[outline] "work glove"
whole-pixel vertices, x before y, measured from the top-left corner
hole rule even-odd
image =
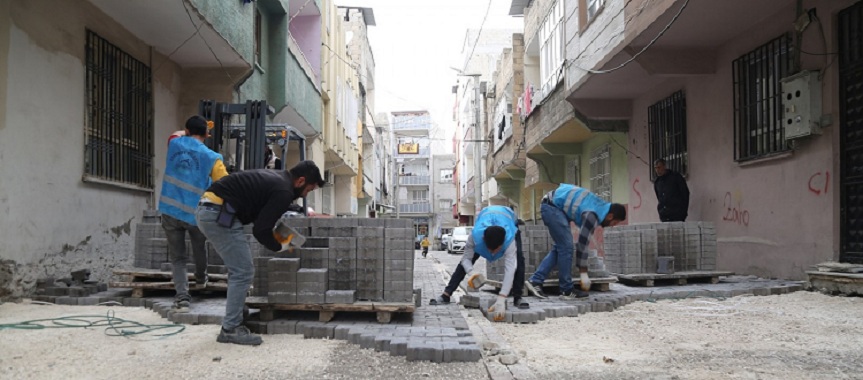
[[[580,286],[583,291],[589,291],[591,287],[591,281],[589,277],[587,272],[581,272],[580,275]]]
[[[506,305],[506,296],[498,295],[496,302],[486,310],[492,315],[492,319],[496,322],[505,321]]]
[[[477,292],[485,284],[486,280],[485,275],[477,273],[473,275],[468,279],[467,286],[467,290],[470,292]]]

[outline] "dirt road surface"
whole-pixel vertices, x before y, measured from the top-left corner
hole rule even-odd
[[[574,318],[551,318],[537,324],[498,329],[539,378],[568,379],[823,379],[863,379],[863,298],[834,297],[810,292],[796,292],[791,294],[764,297],[744,296],[720,300],[706,298],[634,303],[609,313],[590,313]]]
[[[576,318],[553,318],[531,325],[494,324],[497,330],[538,379],[863,379],[863,298],[832,297],[807,291],[766,297],[743,296],[722,300],[708,298],[632,303],[613,312],[585,314]],[[296,335],[268,335],[260,348],[215,343],[216,325],[189,326],[179,335],[158,339],[144,336],[129,338],[107,336],[104,327],[36,330],[0,329],[0,379],[151,379],[176,378],[201,379],[390,379],[394,378],[449,379],[483,379],[489,377],[482,362],[441,364],[408,362],[402,357],[392,357],[340,341],[308,340]],[[105,315],[109,308],[117,317],[154,325],[169,323],[148,309],[122,307],[38,305],[25,303],[0,305],[0,324],[71,315]],[[472,323],[490,323],[472,318]]]

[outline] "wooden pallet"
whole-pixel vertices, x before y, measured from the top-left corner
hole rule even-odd
[[[389,323],[393,313],[413,313],[416,309],[414,302],[357,302],[350,304],[277,304],[269,303],[267,297],[246,297],[246,305],[250,308],[255,308],[260,309],[260,317],[261,321],[273,321],[275,310],[316,311],[319,313],[319,321],[324,322],[330,322],[337,312],[372,312],[376,313],[378,322],[383,323]]]
[[[109,282],[109,287],[120,288],[132,288],[132,298],[142,298],[145,290],[172,290],[175,288],[172,280],[172,275],[170,272],[154,271],[130,270],[114,270],[113,273],[117,275],[130,277],[128,281],[119,281]],[[208,274],[209,282],[205,287],[199,287],[194,284],[194,274],[189,273],[188,277],[190,281],[189,288],[190,291],[227,291],[227,275],[221,274]]]
[[[606,292],[610,290],[610,284],[618,281],[617,277],[612,276],[608,277],[596,278],[591,278],[591,290],[595,291]],[[544,281],[543,287],[559,287],[559,279],[548,279]],[[501,281],[487,280],[486,283],[498,289],[500,289],[502,285]],[[579,287],[580,285],[580,280],[577,276],[572,278],[574,286]],[[526,290],[524,294],[528,294]]]
[[[714,284],[719,282],[719,276],[729,276],[734,274],[733,272],[717,271],[686,271],[684,272],[678,272],[671,274],[645,273],[637,274],[614,274],[622,284],[636,286],[653,287],[657,282],[675,285],[685,285],[692,282],[701,282]]]

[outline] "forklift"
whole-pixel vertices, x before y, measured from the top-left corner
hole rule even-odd
[[[281,151],[281,162],[287,167],[287,155],[290,142],[297,141],[299,148],[299,161],[306,160],[306,137],[294,128],[286,124],[270,124],[266,123],[266,116],[275,113],[264,100],[256,101],[249,100],[244,103],[222,103],[211,100],[200,100],[199,105],[199,115],[212,122],[214,126],[211,134],[204,143],[213,151],[221,153],[225,149],[230,149],[232,143],[236,157],[231,165],[226,165],[230,174],[236,171],[265,168],[266,147],[273,144],[278,145]],[[231,124],[232,118],[235,114],[244,120],[244,124]],[[308,214],[308,209],[305,196],[302,201],[304,214]]]

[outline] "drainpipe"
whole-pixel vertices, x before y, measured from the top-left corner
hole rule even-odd
[[[796,30],[799,28],[795,28],[794,48],[792,54],[792,61],[791,74],[798,73],[801,69],[802,66],[801,59],[802,38],[803,32],[802,30]],[[803,0],[796,0],[796,9],[794,22],[800,19],[800,18],[804,13],[803,4]]]

